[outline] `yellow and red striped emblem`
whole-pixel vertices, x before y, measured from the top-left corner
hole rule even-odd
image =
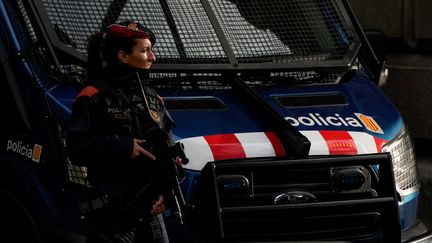
[[[359,113],[355,113],[355,114],[363,124],[369,131],[382,134],[384,133],[380,126],[378,124],[374,119],[373,117],[369,116]]]
[[[37,144],[35,144],[33,150],[32,160],[36,162],[39,162],[41,157],[42,150],[42,146]]]

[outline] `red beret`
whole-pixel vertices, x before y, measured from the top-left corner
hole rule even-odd
[[[107,34],[112,35],[123,37],[132,38],[145,38],[150,40],[153,46],[155,44],[156,40],[155,36],[150,29],[147,28],[136,22],[130,21],[125,21],[117,24],[112,24],[107,27],[106,32]]]

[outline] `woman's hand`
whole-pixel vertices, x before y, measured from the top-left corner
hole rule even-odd
[[[153,160],[156,160],[156,158],[153,154],[146,150],[142,147],[139,145],[145,143],[145,140],[138,139],[134,138],[134,142],[132,154],[130,157],[131,158],[135,158],[141,155],[143,155]]]
[[[165,205],[164,204],[164,199],[163,195],[159,195],[157,199],[154,201],[153,202],[152,208],[150,212],[153,215],[157,215],[165,211],[166,209]]]

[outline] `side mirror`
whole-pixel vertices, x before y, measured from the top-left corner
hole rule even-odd
[[[386,43],[386,38],[385,33],[379,30],[364,30],[364,32],[376,56],[381,64],[383,64],[386,59],[387,48]]]
[[[385,85],[386,82],[388,77],[388,73],[389,71],[386,63],[387,53],[386,37],[383,31],[377,30],[364,30],[367,39],[381,66],[381,70],[380,75],[378,82],[378,85],[381,86]]]

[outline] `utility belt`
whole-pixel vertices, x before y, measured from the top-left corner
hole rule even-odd
[[[115,211],[134,212],[134,217],[146,219],[151,217],[150,213],[152,201],[159,192],[147,192],[145,188],[153,189],[159,185],[153,182],[143,186],[141,189],[133,194],[118,195],[103,193],[97,194],[89,200],[80,203],[79,208],[81,215],[85,216],[105,210],[111,211]]]
[[[109,225],[113,224],[118,226],[125,232],[134,228],[138,224],[142,223],[146,224],[151,222],[154,216],[150,213],[150,209],[145,205],[137,205],[137,202],[117,197],[101,196],[80,204],[80,211],[83,222],[87,226],[90,221],[99,225]]]
[[[133,210],[137,208],[137,202],[132,199],[129,199],[117,196],[104,195],[99,197],[80,203],[80,211],[82,215],[90,214],[91,213],[99,210],[100,209],[111,207],[111,208],[115,208],[119,209],[120,208]],[[140,207],[143,208],[144,210],[144,207]],[[150,209],[147,210],[150,211]]]
[[[87,201],[80,203],[79,208],[80,206],[80,211],[81,215],[86,215],[99,209],[104,207],[105,206],[109,203],[109,197],[108,195],[104,195],[88,201]]]

